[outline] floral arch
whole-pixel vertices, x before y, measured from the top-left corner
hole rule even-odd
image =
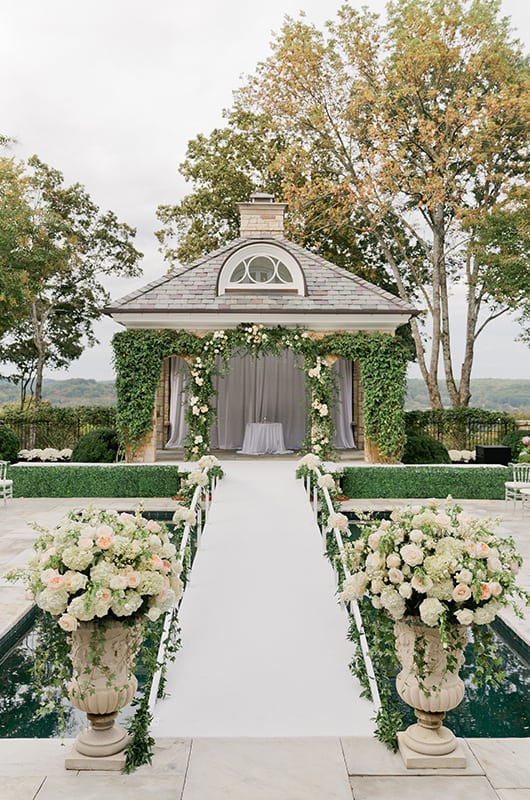
[[[304,449],[316,452],[324,459],[332,456],[333,423],[329,411],[333,390],[331,367],[338,357],[360,362],[363,391],[363,411],[366,459],[373,462],[395,462],[400,460],[405,443],[404,422],[404,401],[407,352],[400,339],[388,333],[353,332],[325,334],[302,328],[266,327],[260,324],[244,323],[235,328],[197,334],[181,330],[130,329],[115,334],[113,342],[117,375],[117,421],[119,432],[128,460],[141,460],[155,425],[155,400],[164,360],[171,356],[182,356],[189,365],[191,379],[189,405],[186,411],[188,431],[185,447],[185,457],[194,461],[210,450],[209,433],[215,414],[213,377],[219,357],[225,365],[233,352],[238,351],[253,355],[268,354],[277,355],[287,348],[303,356],[305,378],[310,400]]]

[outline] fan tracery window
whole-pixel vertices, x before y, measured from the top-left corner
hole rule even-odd
[[[256,243],[242,248],[230,256],[222,267],[219,279],[218,295],[234,292],[252,292],[265,290],[283,293],[305,294],[303,274],[299,265],[291,254],[279,247],[266,243]]]

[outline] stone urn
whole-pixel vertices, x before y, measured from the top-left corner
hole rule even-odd
[[[75,750],[86,756],[110,756],[125,749],[128,739],[126,731],[114,722],[119,711],[131,701],[137,689],[137,680],[133,672],[134,660],[143,639],[143,622],[124,623],[118,620],[98,620],[80,623],[79,628],[71,633],[71,658],[74,669],[74,676],[68,687],[68,695],[73,705],[87,714],[89,724],[87,729],[79,734],[74,744]]]
[[[464,661],[464,650],[467,642],[468,627],[455,625],[451,631],[452,644],[449,650],[443,648],[438,627],[429,627],[413,617],[395,622],[394,629],[397,656],[402,668],[396,677],[396,688],[401,698],[414,709],[417,721],[400,735],[400,741],[414,752],[430,756],[439,756],[451,753],[457,748],[457,741],[453,733],[442,724],[447,712],[458,706],[464,696],[464,684],[458,673]],[[414,655],[422,661],[421,675]],[[453,662],[448,664],[449,654]]]

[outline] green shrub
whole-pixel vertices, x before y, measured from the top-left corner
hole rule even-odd
[[[69,497],[76,498],[105,497],[172,497],[178,491],[183,473],[179,473],[178,465],[136,464],[80,464],[31,465],[17,464],[8,468],[9,477],[14,480],[13,489],[16,497]]]
[[[444,445],[425,432],[415,432],[413,433],[407,433],[407,439],[402,460],[404,464],[441,464],[450,463],[451,460],[447,450]]]
[[[78,463],[111,463],[116,461],[119,447],[118,436],[116,429],[106,428],[102,428],[91,431],[80,438],[73,449],[71,457],[71,462]]]
[[[509,446],[511,449],[511,457],[515,462],[518,458],[520,452],[523,448],[522,443],[522,438],[526,436],[530,436],[530,430],[517,430],[510,432],[504,436],[501,443],[505,446]]]
[[[13,462],[17,461],[17,456],[20,449],[20,440],[16,433],[10,428],[4,424],[0,424],[0,460]]]
[[[341,484],[344,494],[352,498],[444,498],[449,495],[458,499],[504,499],[504,482],[512,478],[512,469],[504,466],[490,465],[433,465],[429,466],[401,465],[364,465],[356,467],[345,467]]]

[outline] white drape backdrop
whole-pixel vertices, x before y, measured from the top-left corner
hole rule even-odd
[[[172,357],[170,360],[170,406],[169,413],[170,421],[169,438],[166,444],[166,448],[175,448],[182,447],[187,431],[187,427],[185,419],[185,413],[188,399],[187,386],[189,375],[189,368],[186,362],[180,357]]]
[[[282,423],[286,448],[294,450],[299,449],[305,437],[308,401],[306,396],[302,357],[286,350],[279,357],[268,355],[260,357],[233,355],[226,374],[214,376],[214,386],[217,392],[217,417],[211,429],[211,449],[239,450],[242,445],[246,423],[265,421]],[[355,447],[351,426],[352,414],[352,362],[339,359],[333,368],[336,379],[336,397],[330,409],[335,429],[333,446],[340,449]],[[170,435],[166,448],[183,447],[187,428],[184,417],[188,398],[187,385],[190,370],[182,358],[173,357],[171,361],[170,378]]]

